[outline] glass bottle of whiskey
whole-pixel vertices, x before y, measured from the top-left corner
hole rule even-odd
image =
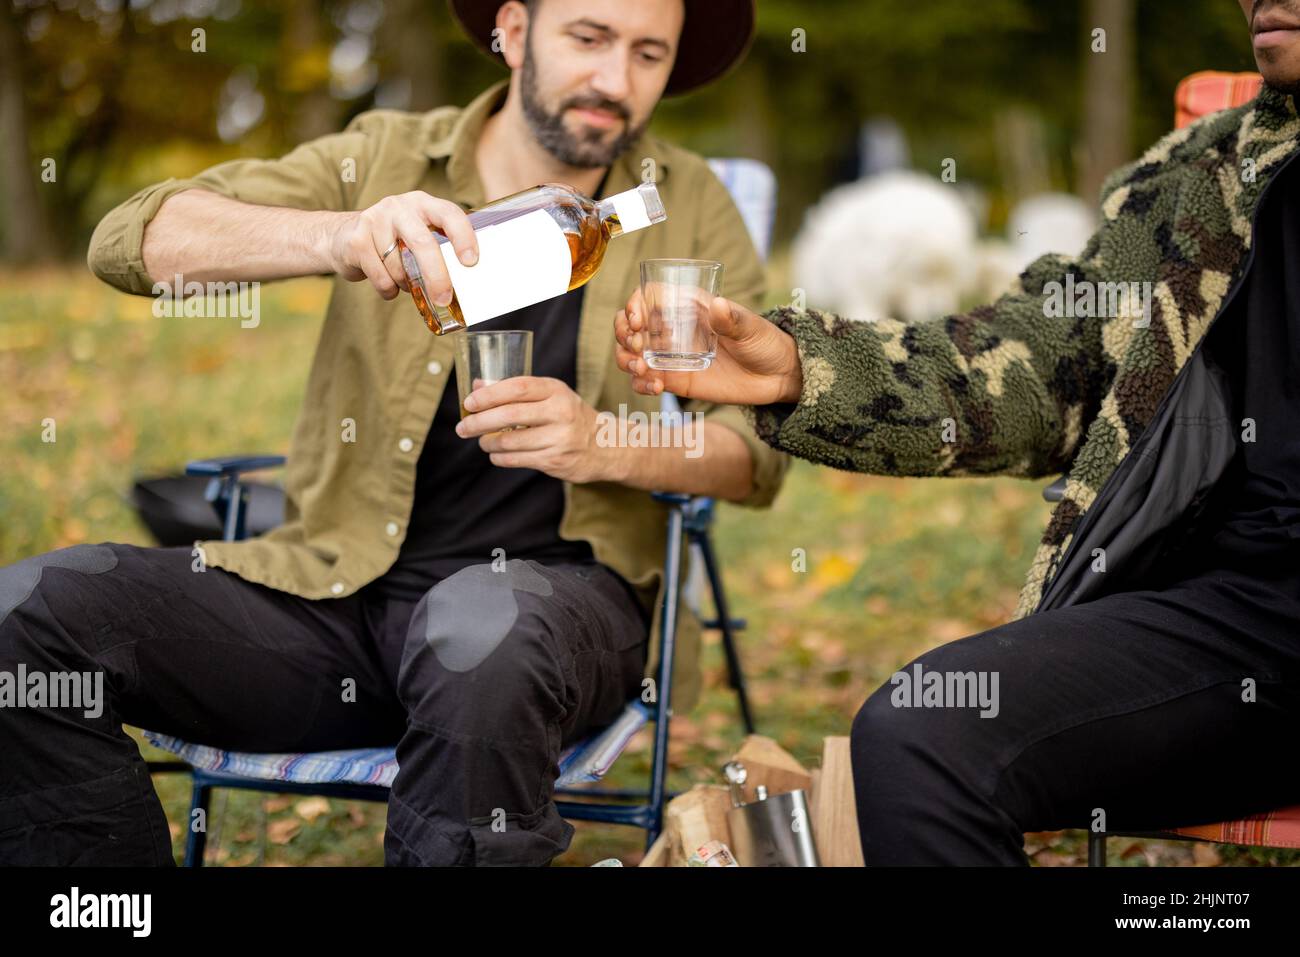
[[[479,259],[471,268],[461,264],[447,236],[432,227],[453,285],[453,298],[446,307],[434,304],[426,289],[417,261],[404,242],[398,241],[401,259],[416,306],[431,331],[440,336],[553,297],[583,285],[598,271],[610,239],[667,219],[663,203],[653,182],[600,200],[591,200],[564,184],[545,184],[501,198],[469,212],[479,247]]]

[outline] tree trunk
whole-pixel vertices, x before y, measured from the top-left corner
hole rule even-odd
[[[422,112],[447,104],[445,69],[447,39],[442,25],[431,14],[428,0],[391,0],[386,4],[384,20],[379,31],[382,38],[381,47],[389,52],[387,78],[403,78],[408,84],[409,95],[401,108]]]
[[[10,262],[28,263],[56,258],[58,252],[51,240],[53,235],[46,210],[38,191],[38,167],[30,153],[27,117],[23,94],[23,53],[19,18],[12,3],[0,3],[0,185],[3,189],[2,222],[3,244],[0,248],[0,258]],[[51,183],[48,188],[58,188],[57,183]]]
[[[288,50],[289,62],[295,66],[296,80],[306,85],[297,96],[289,133],[297,144],[338,131],[339,105],[330,94],[328,69],[324,67],[328,59],[328,49],[324,37],[321,6],[317,0],[293,0],[286,11],[284,42]]]
[[[1097,201],[1103,180],[1110,171],[1131,159],[1132,94],[1134,82],[1134,30],[1135,10],[1133,0],[1085,0],[1084,29],[1084,147],[1079,180],[1079,193],[1089,204]],[[1105,52],[1094,52],[1093,30],[1105,29]]]

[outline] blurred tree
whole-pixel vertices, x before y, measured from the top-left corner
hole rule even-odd
[[[1085,198],[1098,197],[1104,177],[1113,169],[1127,161],[1132,155],[1131,136],[1133,101],[1135,11],[1133,0],[1085,0],[1087,10],[1084,20],[1084,117],[1083,154],[1079,179],[1080,194]]]
[[[1091,185],[1102,168],[1122,161],[1170,128],[1174,84],[1194,69],[1253,69],[1249,40],[1237,6],[1224,0],[1090,0],[1046,3],[1041,0],[871,0],[759,0],[758,34],[748,59],[722,83],[660,105],[653,129],[707,155],[754,155],[774,166],[782,183],[778,234],[791,235],[808,205],[855,166],[860,125],[869,116],[892,116],[904,128],[916,168],[936,173],[945,159],[955,159],[960,182],[983,185],[1000,211],[1018,188],[1010,173],[1096,199]],[[420,110],[466,101],[505,72],[473,49],[437,0],[0,0],[0,98],[0,249],[7,260],[30,257],[33,249],[76,254],[101,213],[141,185],[240,155],[279,155],[300,140],[339,128],[356,113],[377,106]],[[1119,106],[1086,91],[1099,83],[1079,41],[1102,2],[1121,2],[1134,24],[1128,90],[1131,135],[1087,107]],[[1018,167],[1006,163],[1005,118],[1042,156]],[[57,184],[38,181],[39,160],[56,160]],[[41,240],[42,213],[55,227]]]
[[[1075,191],[1091,203],[1097,195],[1084,176],[1086,63],[1082,60],[1087,1],[1046,3],[1041,0],[934,0],[922,5],[909,0],[821,0],[815,5],[796,0],[759,0],[759,34],[747,61],[728,82],[660,108],[666,125],[705,151],[739,142],[760,142],[742,132],[742,126],[762,121],[772,153],[760,157],[776,168],[781,185],[779,232],[787,237],[797,228],[804,209],[834,182],[837,171],[855,166],[844,155],[854,148],[861,122],[869,116],[892,115],[907,131],[916,168],[936,174],[945,158],[956,160],[959,180],[980,185],[995,195],[994,212],[1004,212],[1017,187],[1004,159],[1011,145],[999,139],[1010,115],[1010,128],[1039,143],[1047,155],[1020,169],[1047,169],[1046,187]],[[1126,93],[1131,133],[1119,133],[1113,150],[1098,158],[1096,168],[1122,163],[1171,128],[1173,88],[1183,76],[1200,69],[1253,70],[1250,45],[1239,9],[1227,0],[1129,0],[1135,25],[1126,58],[1131,65]],[[761,77],[765,99],[737,102],[747,74]],[[804,52],[795,52],[795,40],[802,39]],[[1042,180],[1037,171],[1025,182]]]
[[[434,15],[435,5],[424,0],[389,0],[380,34],[382,42],[380,50],[384,72],[396,95],[386,105],[398,108],[425,111],[448,103],[446,84],[446,65],[454,29],[451,23]]]
[[[12,262],[26,263],[54,257],[58,252],[51,241],[52,234],[45,209],[37,194],[38,173],[34,158],[31,154],[27,112],[23,90],[27,59],[20,35],[20,24],[17,11],[7,3],[0,6],[0,184],[3,188],[3,220],[0,225],[2,259]]]
[[[283,34],[284,52],[280,60],[279,89],[296,96],[297,106],[291,127],[294,140],[303,142],[337,131],[340,104],[331,97],[329,88],[330,72],[330,44],[327,40],[322,5],[314,0],[289,0]]]

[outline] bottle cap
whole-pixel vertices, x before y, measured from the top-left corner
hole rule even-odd
[[[667,218],[662,200],[654,183],[643,183],[634,189],[613,195],[610,200],[613,205],[623,232],[627,233],[663,221]]]

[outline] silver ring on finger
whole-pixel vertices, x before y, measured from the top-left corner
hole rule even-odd
[[[386,259],[397,247],[398,241],[395,239],[391,245],[381,254],[381,261]]]

